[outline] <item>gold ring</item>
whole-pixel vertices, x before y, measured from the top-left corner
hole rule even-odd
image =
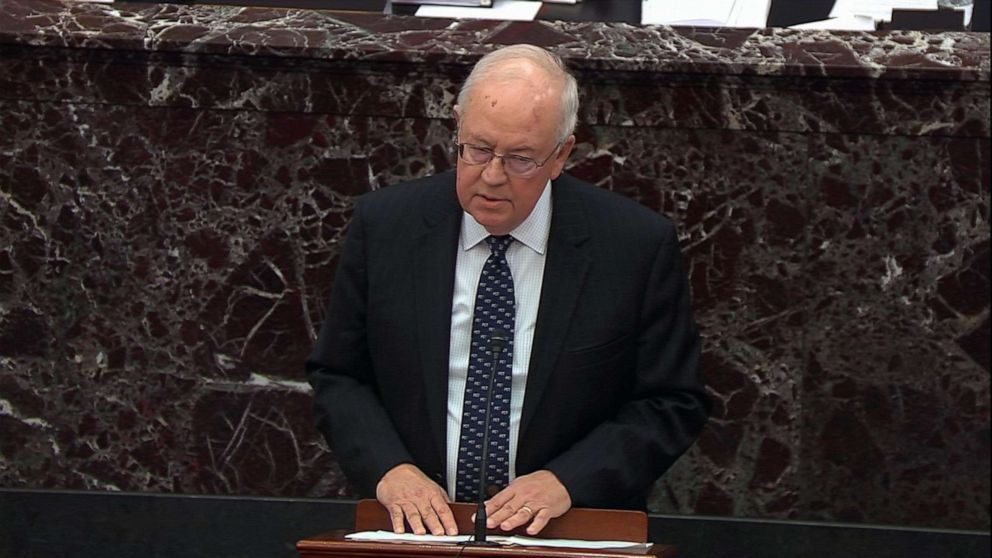
[[[529,506],[525,505],[519,508],[518,511],[524,511],[529,515],[534,515],[534,512]]]

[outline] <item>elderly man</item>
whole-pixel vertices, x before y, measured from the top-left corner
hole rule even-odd
[[[307,366],[319,425],[353,486],[363,495],[374,495],[390,511],[396,532],[456,534],[449,501],[474,501],[480,484],[482,443],[489,424],[489,465],[486,469],[488,527],[509,530],[525,524],[532,535],[573,506],[643,508],[651,485],[694,441],[708,415],[708,402],[697,374],[700,341],[691,314],[675,229],[667,219],[620,196],[561,174],[573,146],[578,101],[575,81],[557,57],[537,47],[518,45],[497,50],[479,61],[461,90],[454,112],[457,123],[457,170],[374,191],[358,200],[340,261],[327,317]]]

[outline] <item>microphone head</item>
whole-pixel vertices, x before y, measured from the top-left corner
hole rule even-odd
[[[501,329],[493,329],[490,334],[489,343],[491,351],[496,352],[500,352],[505,348],[509,341],[507,333]]]

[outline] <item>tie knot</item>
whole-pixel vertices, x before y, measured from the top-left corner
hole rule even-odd
[[[512,235],[503,235],[499,236],[488,236],[485,240],[489,245],[492,254],[499,257],[503,257],[508,247],[513,240]]]

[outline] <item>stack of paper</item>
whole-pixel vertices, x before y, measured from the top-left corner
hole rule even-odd
[[[850,31],[872,31],[876,29],[876,24],[875,19],[869,16],[851,15],[846,15],[825,20],[817,21],[789,26],[793,29],[820,29]]]
[[[480,6],[487,7],[492,5],[492,0],[392,0],[392,4],[414,4],[418,5],[427,4],[436,4],[460,6]]]
[[[933,10],[938,10],[938,0],[835,0],[835,4],[828,17],[833,18],[854,16],[869,17],[876,21],[892,21],[892,9]]]
[[[651,547],[653,543],[642,543],[630,541],[601,541],[569,539],[545,539],[520,536],[490,535],[486,539],[501,545],[514,545],[599,550],[615,549],[638,550],[645,551]],[[415,535],[411,533],[396,534],[388,531],[379,531],[366,531],[353,533],[346,535],[345,539],[357,541],[390,542],[397,541],[423,543],[461,544],[473,539],[472,535]]]
[[[835,4],[829,15],[829,19],[821,21],[807,23],[791,26],[795,29],[867,30],[875,30],[877,22],[888,22],[892,20],[892,13],[893,9],[933,11],[937,10],[940,3],[938,0],[835,0]],[[964,4],[960,9],[964,11],[964,22],[966,26],[970,21],[973,3]]]
[[[421,17],[435,17],[457,19],[484,19],[530,21],[534,20],[541,6],[541,2],[526,0],[495,0],[491,7],[463,7],[422,5],[415,14]]]
[[[683,26],[753,27],[766,27],[771,0],[643,0],[641,23]]]

